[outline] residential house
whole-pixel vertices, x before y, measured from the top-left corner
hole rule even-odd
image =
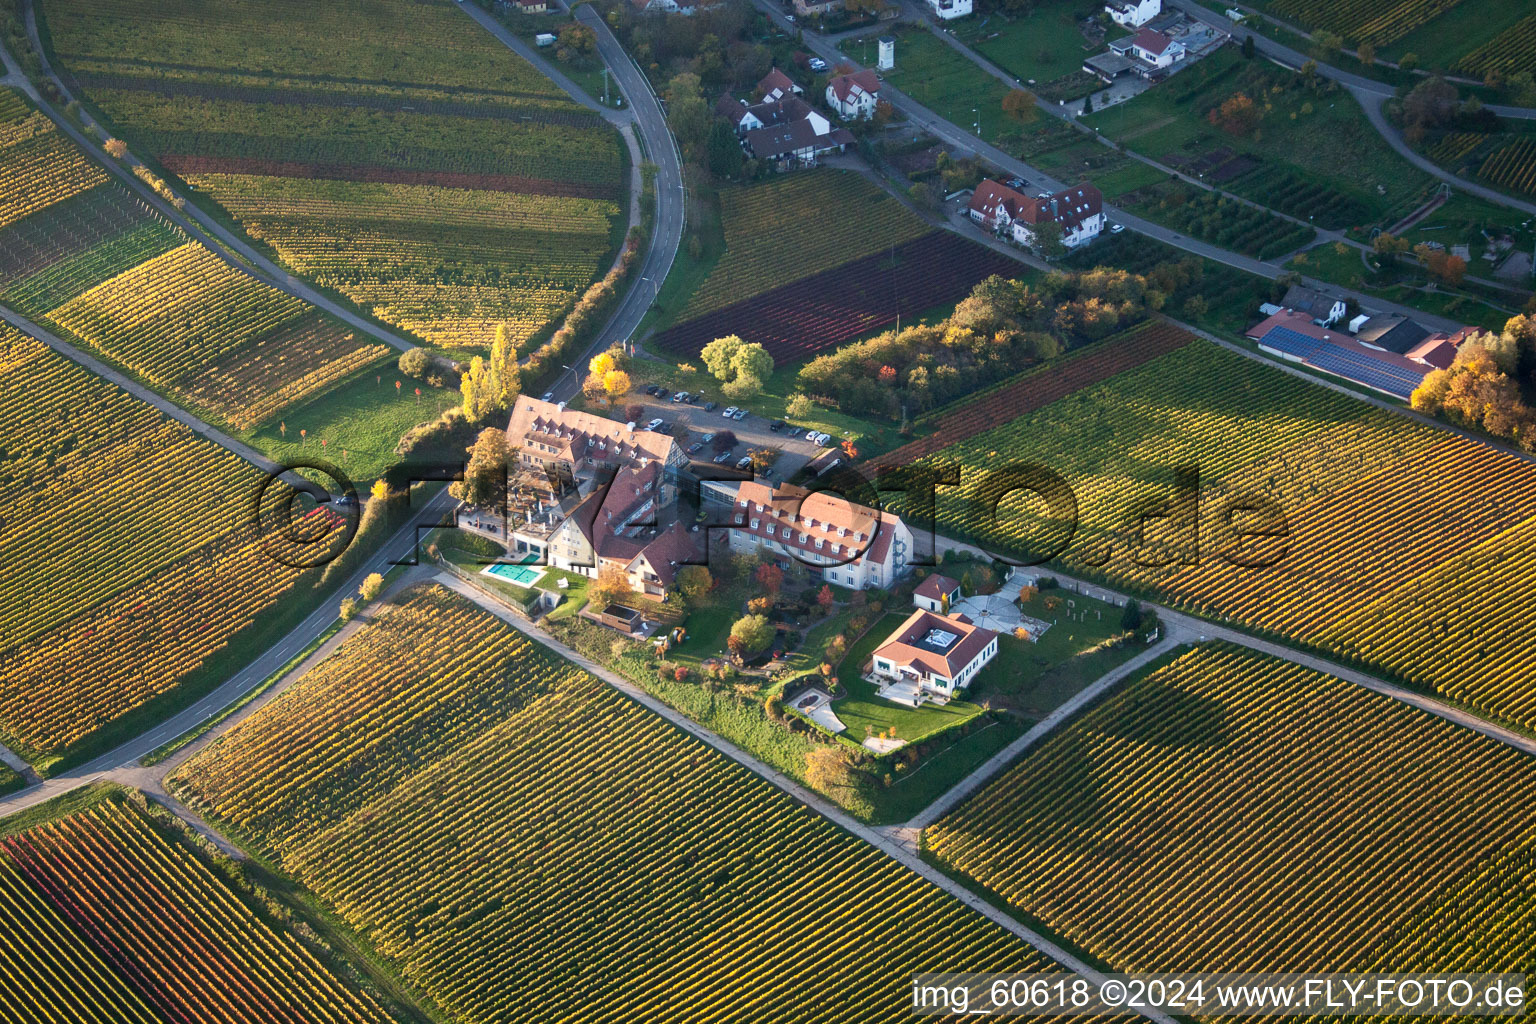
[[[879,100],[880,83],[876,73],[867,69],[834,77],[826,87],[826,103],[844,120],[865,120],[873,117]]]
[[[766,551],[785,569],[797,560],[819,574],[824,581],[852,589],[886,588],[908,572],[913,536],[899,517],[863,506],[832,494],[783,485],[776,488],[754,480],[740,482],[706,481],[701,488],[706,503],[726,512],[728,546],[735,553]]]
[[[673,510],[662,482],[662,464],[652,461],[643,466],[619,468],[607,482],[598,484],[554,531],[549,541],[547,562],[556,568],[594,578],[606,570],[622,570],[635,593],[660,600],[666,596],[681,566],[703,561],[701,546],[680,520],[661,525]]]
[[[944,615],[919,607],[872,654],[872,673],[876,681],[882,683],[879,694],[885,698],[916,706],[929,698],[946,701],[974,681],[975,677],[998,653],[999,634],[976,625],[963,615]]]
[[[1157,78],[1167,73],[1175,65],[1187,58],[1188,52],[1184,43],[1163,32],[1144,25],[1134,35],[1110,42],[1110,51],[1131,61],[1133,71],[1147,78]]]
[[[1140,28],[1159,15],[1162,9],[1161,0],[1107,0],[1103,8],[1115,23],[1130,29]]]
[[[794,0],[793,5],[796,15],[800,17],[823,16],[844,8],[844,0]]]
[[[520,13],[529,14],[538,14],[548,12],[548,5],[546,0],[515,0],[515,6]]]
[[[922,609],[944,614],[961,598],[961,587],[959,582],[942,574],[932,573],[919,583],[913,594],[914,605]]]
[[[1292,285],[1287,291],[1280,305],[1311,317],[1315,325],[1328,327],[1343,319],[1347,311],[1346,301],[1326,295],[1319,290],[1299,285]]]
[[[803,89],[792,80],[780,68],[774,67],[757,84],[754,91],[763,103],[781,100],[789,96],[803,96]]]
[[[928,0],[929,5],[937,17],[943,20],[951,20],[969,15],[973,12],[973,0]]]
[[[1035,228],[1041,223],[1054,222],[1060,226],[1063,243],[1070,249],[1088,243],[1100,234],[1106,222],[1102,204],[1102,194],[1095,186],[1087,184],[1052,193],[1031,197],[991,179],[985,179],[974,191],[969,208],[971,218],[986,229],[1004,237],[1010,237],[1019,245],[1032,245]]]
[[[841,152],[855,140],[847,129],[833,126],[827,118],[798,96],[790,94],[780,99],[748,105],[724,96],[716,105],[716,112],[730,121],[737,133],[747,154],[759,160],[814,165],[818,157],[830,152]]]

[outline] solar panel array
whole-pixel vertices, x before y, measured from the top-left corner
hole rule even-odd
[[[1299,358],[1319,370],[1343,377],[1404,399],[1408,399],[1423,379],[1424,373],[1408,367],[1397,366],[1369,355],[1311,337],[1286,327],[1276,326],[1264,335],[1259,344],[1276,351]]]

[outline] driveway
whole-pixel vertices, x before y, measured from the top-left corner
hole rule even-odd
[[[627,396],[624,404],[641,404],[645,410],[641,425],[653,418],[660,418],[685,448],[707,433],[731,430],[739,440],[732,453],[739,458],[755,448],[770,447],[781,449],[784,453],[773,467],[778,480],[787,479],[824,449],[806,440],[803,435],[793,438],[787,437],[784,432],[773,432],[767,418],[752,413],[740,420],[727,420],[720,414],[730,406],[726,403],[711,411],[705,411],[702,404],[672,403],[670,398],[658,400],[642,393]],[[697,459],[710,459],[714,453],[711,447],[692,456]]]

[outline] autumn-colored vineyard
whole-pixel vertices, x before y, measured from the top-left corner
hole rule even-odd
[[[292,591],[301,574],[272,561],[251,526],[250,509],[261,475],[248,464],[11,328],[0,325],[0,432],[8,455],[0,487],[0,556],[8,567],[0,587],[0,733],[8,745],[37,756],[65,751],[137,709],[171,692]]]
[[[1527,138],[1507,143],[1491,153],[1483,163],[1479,172],[1480,176],[1494,184],[1527,194],[1536,194],[1536,139]]]
[[[1368,42],[1378,46],[1383,46],[1405,36],[1421,25],[1463,0],[1270,0],[1269,7],[1276,12],[1288,15],[1310,29],[1324,29],[1337,33],[1350,43]]]
[[[1536,13],[1532,13],[1467,55],[1455,65],[1455,70],[1485,79],[1491,72],[1500,72],[1508,75],[1524,71],[1529,72],[1536,71]]]
[[[1076,391],[1142,365],[1193,340],[1194,336],[1184,329],[1164,322],[1147,322],[1086,351],[1043,369],[1028,372],[995,387],[959,401],[954,408],[923,420],[931,434],[879,457],[879,465],[897,467],[911,462],[1045,406]]]
[[[454,1019],[484,1021],[784,1020],[865,1022],[907,1019],[913,970],[1044,970],[1050,965],[1032,949],[753,775],[446,590],[433,586],[410,591],[315,671],[186,765],[172,782],[212,816],[253,837]],[[817,949],[815,972],[784,969],[811,947]]]
[[[1535,935],[1536,897],[1528,883],[1536,866],[1536,774],[1527,755],[1454,724],[1319,673],[1223,643],[1194,649],[1126,684],[1037,745],[999,777],[925,831],[926,847],[942,862],[1119,971],[1439,971],[1526,972]]]
[[[207,410],[240,429],[254,425],[297,398],[322,389],[388,354],[385,345],[361,343],[353,334],[300,299],[285,294],[236,269],[199,244],[189,242],[90,289],[48,313],[46,321],[185,403]]]
[[[6,227],[33,213],[85,191],[108,180],[105,172],[84,157],[45,115],[30,108],[14,90],[0,88],[0,228]]]
[[[1017,556],[1039,553],[1070,524],[1045,518],[1044,506],[1027,491],[1005,496],[993,516],[980,472],[1023,460],[1060,472],[1076,493],[1076,536],[1057,564],[1067,573],[1092,577],[1253,630],[1265,632],[1441,693],[1495,716],[1536,728],[1536,607],[1523,599],[1536,573],[1536,464],[1471,440],[1407,421],[1198,340],[1132,371],[923,457],[964,467],[963,485],[938,489],[938,528]],[[1200,473],[1199,535],[1186,506],[1173,504],[1176,470]],[[1282,537],[1254,536],[1281,525]],[[1163,512],[1144,530],[1141,516]]]
[[[383,1024],[390,1019],[371,999],[351,990],[283,927],[270,922],[193,850],[125,798],[110,796],[83,810],[0,840],[0,1019],[11,1024],[185,1024],[218,1021],[222,1024]]]
[[[613,256],[626,188],[624,148],[618,132],[457,10],[452,0],[342,0],[319,11],[295,1],[233,0],[213,15],[193,0],[171,0],[148,11],[132,0],[48,0],[48,23],[63,66],[134,142],[231,212],[251,236],[268,243],[287,267],[343,294],[373,315],[438,346],[486,347],[502,323],[524,342],[564,315]]]
[[[926,225],[891,196],[852,171],[830,170],[792,175],[721,192],[721,218],[725,249],[710,273],[676,319],[689,320],[796,281],[804,280],[919,238],[929,231]]]
[[[894,248],[795,282],[673,327],[655,337],[658,347],[692,357],[715,338],[734,333],[764,345],[779,365],[804,359],[897,321],[898,316],[912,318],[934,307],[961,299],[979,282],[994,274],[1014,275],[1018,265],[1010,257],[948,231],[936,230]]]

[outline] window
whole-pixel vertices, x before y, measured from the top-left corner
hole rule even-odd
[[[760,520],[757,518],[753,518],[751,521],[751,528],[755,530],[759,528],[760,524]]]

